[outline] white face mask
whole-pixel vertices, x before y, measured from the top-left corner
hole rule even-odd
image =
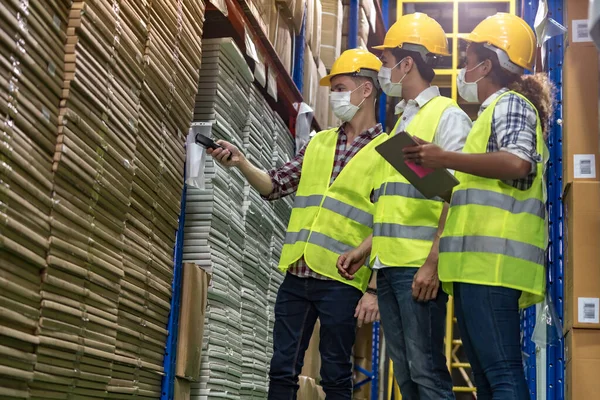
[[[358,105],[353,105],[351,102],[351,94],[358,89],[364,85],[364,83],[352,91],[338,92],[330,92],[330,104],[334,115],[338,118],[343,122],[347,122],[352,120],[352,119],[359,110],[365,99]]]
[[[482,62],[469,70],[462,68],[459,72],[457,79],[457,88],[459,94],[465,101],[475,103],[479,102],[478,95],[478,88],[477,83],[485,77],[481,77],[474,82],[466,82],[465,79],[466,73],[472,71],[484,63]]]
[[[402,97],[402,82],[407,74],[405,74],[399,81],[395,83],[391,82],[392,70],[402,63],[405,59],[404,58],[393,67],[391,68],[385,67],[381,67],[378,76],[378,80],[385,94],[391,97]]]

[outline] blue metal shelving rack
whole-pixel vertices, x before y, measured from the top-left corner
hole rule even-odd
[[[172,285],[172,291],[171,306],[167,328],[168,332],[167,343],[163,365],[164,369],[164,374],[162,382],[161,400],[169,400],[173,399],[174,391],[176,354],[177,348],[179,321],[179,311],[181,303],[182,271],[183,240],[183,236],[185,221],[185,215],[187,187],[184,183],[181,200],[181,208],[174,252],[174,275]]]
[[[559,318],[563,322],[564,269],[563,256],[563,235],[562,170],[562,111],[562,69],[564,53],[563,42],[563,36],[553,38],[548,41],[547,71],[557,90],[556,99],[555,114],[551,122],[551,129],[549,137],[549,144],[550,158],[548,168],[548,208],[550,219],[550,244],[548,252],[548,270],[549,274],[548,287],[551,299],[555,305]],[[564,371],[564,343],[562,339],[559,346],[549,346],[547,350],[548,359],[547,370],[547,400],[563,400],[565,396]],[[549,16],[559,23],[563,24],[563,0],[548,0]]]
[[[564,272],[563,253],[563,239],[562,166],[562,126],[560,122],[562,118],[562,68],[564,52],[563,43],[563,38],[559,36],[551,39],[547,43],[547,55],[545,69],[557,90],[555,99],[556,103],[555,113],[551,121],[551,128],[548,139],[549,159],[547,174],[549,229],[549,242],[547,264],[548,285],[547,289],[561,321],[563,320]],[[563,400],[565,396],[564,371],[564,344],[562,340],[558,346],[547,346],[547,365],[538,368],[546,368],[546,400]],[[537,399],[536,364],[536,348],[531,339],[536,318],[534,307],[526,310],[523,322],[524,336],[524,352],[529,356],[526,363],[526,368],[531,397]],[[559,23],[563,24],[563,0],[547,0],[549,16]],[[538,0],[523,0],[523,18],[532,26],[538,7]]]
[[[526,357],[525,362],[525,371],[531,399],[533,400],[537,399],[537,372],[536,365],[537,361],[536,357],[537,355],[535,343],[531,340],[536,321],[536,306],[532,306],[525,310],[523,315],[521,328],[523,333],[523,352]],[[522,13],[521,17],[533,28],[538,5],[538,0],[522,0],[520,5]]]

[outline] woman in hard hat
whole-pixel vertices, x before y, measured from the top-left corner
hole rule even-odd
[[[378,301],[387,349],[394,364],[394,373],[400,387],[402,398],[408,400],[449,400],[455,398],[444,352],[444,335],[448,295],[439,289],[438,270],[438,246],[448,207],[441,198],[427,199],[383,158],[378,157],[378,165],[374,180],[375,195],[374,232],[359,248],[339,258],[338,269],[342,275],[352,279],[353,267],[361,266],[370,252],[370,261],[377,273]],[[434,68],[439,58],[449,55],[447,37],[441,25],[425,13],[404,14],[390,28],[382,45],[374,48],[383,51],[379,82],[387,95],[402,98],[395,111],[398,120],[392,133],[406,132],[437,144],[447,151],[461,151],[473,123],[454,100],[440,95],[439,87],[430,85],[435,76]]]
[[[418,146],[405,149],[405,158],[426,167],[454,169],[460,183],[454,190],[447,220],[440,243],[439,274],[444,290],[455,296],[455,309],[464,347],[472,367],[479,399],[530,399],[524,374],[520,341],[520,309],[542,301],[545,288],[545,252],[547,244],[545,173],[546,156],[545,135],[552,110],[552,86],[544,75],[523,75],[525,69],[533,70],[536,48],[535,34],[525,21],[513,15],[498,13],[480,23],[467,38],[470,43],[467,50],[466,65],[460,72],[457,80],[459,93],[466,101],[481,103],[479,116],[470,133],[462,153],[447,152],[433,144],[423,142]]]
[[[366,50],[352,49],[344,52],[335,62],[329,74],[319,84],[331,87],[331,106],[336,116],[343,122],[341,126],[319,132],[298,153],[295,158],[281,167],[267,173],[253,166],[238,149],[229,143],[218,141],[225,148],[208,152],[223,165],[238,167],[252,185],[266,200],[274,200],[293,193],[296,195],[279,264],[280,269],[287,272],[276,299],[274,333],[274,351],[270,366],[269,400],[295,399],[298,389],[298,377],[302,369],[304,356],[317,319],[320,323],[321,384],[328,399],[348,400],[352,399],[352,366],[351,359],[357,324],[368,323],[378,318],[377,300],[370,268],[362,267],[353,281],[344,280],[337,272],[336,263],[340,254],[359,245],[372,231],[372,214],[373,210],[371,181],[363,178],[371,175],[374,168],[375,146],[387,139],[376,119],[375,103],[378,91],[377,76],[382,61]]]

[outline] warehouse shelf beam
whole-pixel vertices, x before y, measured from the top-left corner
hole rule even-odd
[[[564,52],[563,43],[564,38],[561,36],[550,39],[547,43],[547,56],[546,61],[549,77],[556,87],[556,97],[555,112],[551,122],[551,128],[548,142],[550,154],[548,169],[548,204],[550,239],[548,253],[548,273],[549,277],[548,290],[561,322],[563,322],[564,269],[563,258],[563,231],[562,176],[562,85],[562,69]],[[562,338],[558,346],[548,346],[547,351],[547,400],[563,400],[565,396],[565,390],[564,373],[565,369],[564,356],[564,343]],[[548,0],[548,16],[554,19],[558,23],[563,24],[563,0]]]
[[[268,37],[264,32],[256,17],[252,12],[248,4],[248,0],[224,0],[227,6],[227,18],[237,34],[236,43],[241,49],[245,49],[245,44],[246,30],[248,30],[253,36],[255,46],[258,53],[265,57],[265,65],[272,71],[276,77],[278,95],[282,100],[288,112],[288,115],[295,116],[297,112],[293,104],[303,102],[303,97],[300,90],[284,66]],[[320,126],[314,117],[313,119],[313,126],[317,131],[320,130]],[[209,1],[207,4],[207,10],[217,9]],[[296,52],[301,48],[303,52],[304,46],[296,46]]]
[[[187,185],[184,184],[181,199],[181,208],[178,229],[176,234],[176,238],[174,252],[174,267],[172,289],[171,306],[167,328],[168,334],[167,338],[165,355],[163,363],[164,375],[162,381],[161,400],[172,400],[174,395],[175,374],[176,366],[177,344],[179,329],[179,313],[181,302],[183,243],[183,237],[185,221],[185,216]]]

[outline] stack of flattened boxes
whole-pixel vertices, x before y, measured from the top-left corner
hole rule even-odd
[[[0,371],[0,397],[5,398],[120,398],[132,396],[157,398],[160,393],[171,291],[173,250],[183,178],[183,134],[190,124],[201,55],[200,44],[205,3],[191,0],[138,2],[122,0],[55,1],[25,2],[3,1],[0,16],[3,47],[0,99],[3,119],[0,215],[3,222],[0,279],[5,284],[0,299]]]
[[[34,378],[37,355],[40,297],[40,274],[46,267],[46,255],[49,247],[50,227],[50,211],[52,207],[52,165],[61,92],[64,78],[63,57],[68,9],[60,1],[28,2],[2,1],[0,5],[0,113],[1,117],[0,154],[0,294],[0,398],[26,398],[30,397],[29,386]]]

